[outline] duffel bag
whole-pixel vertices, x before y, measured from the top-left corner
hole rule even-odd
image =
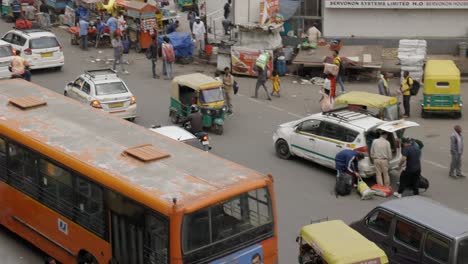
[[[350,194],[352,189],[352,184],[353,180],[351,175],[347,173],[341,173],[337,176],[335,186],[335,192],[336,196],[345,196]]]

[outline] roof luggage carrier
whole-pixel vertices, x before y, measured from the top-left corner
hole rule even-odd
[[[90,70],[84,71],[85,75],[86,75],[90,78],[96,79],[97,78],[101,78],[105,79],[112,78],[117,78],[118,76],[116,71],[112,69],[108,68],[110,69],[100,69]]]
[[[348,110],[350,109],[347,107],[341,107],[343,108],[339,108],[328,111],[322,112],[322,115],[335,118],[339,120],[340,121],[349,121],[356,120],[367,117],[372,116],[372,113],[364,109],[357,111]]]

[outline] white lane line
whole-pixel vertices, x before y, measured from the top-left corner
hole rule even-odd
[[[432,165],[436,167],[438,167],[444,169],[448,169],[448,167],[438,163],[428,160],[423,159],[422,161]]]
[[[288,112],[288,114],[298,118],[302,118],[303,116],[290,112]]]
[[[266,104],[262,101],[260,101],[254,98],[247,98],[250,100],[256,103],[261,104]]]
[[[279,107],[277,107],[273,105],[268,105],[268,107],[269,107],[276,110],[281,111],[285,111],[285,110]]]

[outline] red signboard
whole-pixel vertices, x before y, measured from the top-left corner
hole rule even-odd
[[[233,46],[231,49],[231,57],[232,73],[241,75],[256,76],[258,75],[254,67],[257,59],[260,54],[261,50],[252,49],[241,47],[237,47]],[[266,51],[270,53],[270,60],[268,66],[271,73],[273,66],[273,55],[272,51]]]

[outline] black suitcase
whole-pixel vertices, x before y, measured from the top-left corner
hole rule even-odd
[[[426,178],[421,175],[419,179],[418,187],[421,189],[425,189],[426,192],[430,185],[430,184],[427,178]]]
[[[353,177],[352,179],[353,176],[347,173],[340,173],[340,174],[336,179],[335,190],[335,194],[337,197],[340,196],[345,196],[350,194],[352,189]]]

